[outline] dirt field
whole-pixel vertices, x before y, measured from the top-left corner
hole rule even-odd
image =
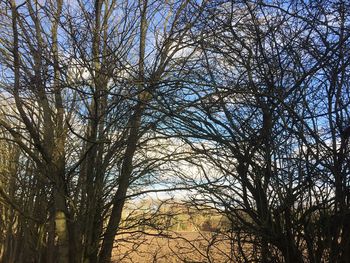
[[[193,262],[213,262],[218,263],[233,262],[230,258],[230,246],[230,242],[222,236],[219,236],[212,233],[184,232],[175,232],[168,237],[152,236],[139,233],[129,234],[125,234],[118,236],[115,248],[113,254],[113,262],[132,263],[155,262],[160,263]]]

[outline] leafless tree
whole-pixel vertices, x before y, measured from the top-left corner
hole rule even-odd
[[[27,1],[20,3],[9,1],[3,3],[1,43],[2,78],[1,87],[3,105],[0,123],[5,139],[16,144],[21,157],[29,161],[31,169],[23,171],[24,181],[20,179],[17,185],[28,181],[29,185],[20,185],[21,194],[27,198],[28,190],[33,197],[31,205],[38,204],[40,212],[32,211],[28,216],[39,221],[37,225],[31,224],[31,231],[40,233],[43,246],[36,255],[24,254],[21,260],[56,262],[109,262],[127,194],[133,184],[138,185],[146,175],[150,179],[152,169],[163,163],[165,159],[141,157],[150,141],[157,141],[156,132],[165,115],[157,110],[155,96],[166,89],[166,84],[188,59],[181,53],[187,45],[187,34],[199,15],[185,20],[183,14],[190,6],[190,1],[166,2],[97,0],[93,4],[81,1]],[[46,190],[39,200],[39,184]],[[20,206],[17,212],[23,214],[27,210]],[[10,176],[19,178],[19,172]],[[17,236],[18,245],[23,237]],[[31,220],[23,216],[19,220]],[[11,256],[11,261],[20,260]],[[36,189],[30,192],[28,186]]]
[[[183,77],[182,85],[183,97],[165,98],[166,104],[176,106],[170,107],[164,105],[164,109],[175,116],[168,128],[177,131],[176,135],[188,143],[203,161],[191,162],[202,170],[200,177],[184,176],[185,181],[199,190],[193,197],[193,204],[210,205],[216,207],[219,213],[224,213],[232,222],[232,231],[250,236],[250,240],[242,239],[240,243],[253,244],[247,246],[258,252],[251,259],[251,249],[241,249],[240,254],[247,260],[266,262],[322,262],[326,261],[345,262],[349,260],[348,225],[348,204],[349,172],[347,156],[349,149],[347,136],[348,118],[348,86],[345,80],[349,78],[349,65],[346,54],[349,44],[349,6],[343,1],[327,1],[315,4],[304,1],[276,1],[272,3],[263,1],[212,1],[203,14],[203,20],[193,29],[201,32],[192,44],[200,47],[201,67],[188,69],[188,75]]]
[[[167,214],[159,208],[151,213],[123,218],[123,210],[127,201],[144,194],[169,190],[185,190],[193,209],[213,211],[227,220],[227,227],[215,229],[208,223],[201,237],[207,246],[206,250],[198,249],[197,244],[190,244],[209,262],[213,262],[212,252],[220,250],[223,242],[230,242],[230,249],[222,251],[226,260],[245,262],[348,262],[350,257],[349,193],[349,146],[350,128],[349,103],[350,5],[345,1],[337,0],[303,1],[258,1],[250,0],[228,1],[174,1],[126,0],[64,1],[8,0],[0,3],[0,205],[0,255],[3,262],[111,262],[117,234],[127,229],[144,236],[138,229],[151,227],[164,238],[160,221]]]

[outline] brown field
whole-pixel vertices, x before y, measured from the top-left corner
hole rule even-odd
[[[233,262],[231,254],[230,256],[231,247],[230,242],[225,237],[208,232],[203,233],[195,232],[174,232],[166,236],[152,235],[140,233],[126,234],[119,235],[116,241],[116,245],[113,252],[113,262],[132,263],[130,262],[141,263],[155,262],[160,263],[191,262],[213,262],[218,263]]]

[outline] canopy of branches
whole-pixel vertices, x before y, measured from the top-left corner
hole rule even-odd
[[[130,262],[128,250],[116,259],[114,251],[134,233],[174,240],[174,235],[184,230],[197,232],[202,238],[198,246],[184,235],[173,259],[153,253],[152,262],[186,262],[190,260],[204,262],[350,262],[350,2],[343,0],[166,0],[162,1],[142,0],[5,0],[0,4],[0,262],[22,262],[103,263],[116,261]],[[196,250],[195,254],[180,257],[186,242]],[[138,251],[142,241],[135,238],[129,250]]]

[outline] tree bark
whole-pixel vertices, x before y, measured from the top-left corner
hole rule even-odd
[[[127,147],[119,180],[119,185],[116,193],[113,199],[113,206],[112,211],[104,237],[102,246],[99,258],[99,263],[106,262],[110,262],[113,246],[114,240],[120,221],[121,221],[122,211],[124,205],[130,178],[133,168],[132,162],[137,146],[138,136],[138,132],[140,127],[141,117],[143,109],[139,103],[131,122],[130,134],[129,134]]]
[[[110,262],[115,236],[116,235],[121,218],[130,179],[133,169],[133,158],[136,151],[139,138],[139,132],[141,125],[141,120],[147,101],[150,99],[146,90],[145,89],[144,62],[145,56],[146,38],[147,30],[147,10],[148,0],[142,0],[140,3],[141,13],[139,57],[139,90],[138,101],[135,107],[134,112],[129,122],[129,134],[121,172],[119,179],[119,183],[117,191],[113,199],[113,206],[112,211],[104,237],[99,257],[99,262],[101,263]]]

